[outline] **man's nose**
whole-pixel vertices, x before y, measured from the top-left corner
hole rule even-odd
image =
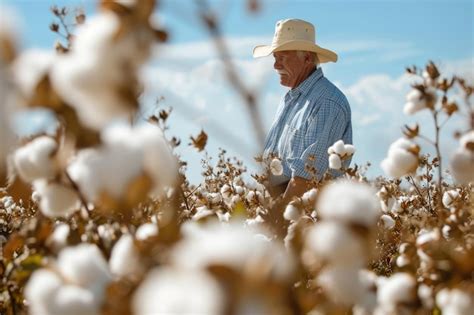
[[[281,64],[277,61],[275,61],[273,67],[274,65],[274,69],[281,69]]]

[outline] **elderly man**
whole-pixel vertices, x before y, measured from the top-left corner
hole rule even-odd
[[[311,165],[316,168],[318,179],[328,170],[328,147],[341,138],[346,143],[352,143],[351,111],[347,100],[343,93],[324,76],[319,64],[331,61],[336,63],[337,55],[333,52],[316,45],[315,27],[310,23],[299,19],[289,19],[276,22],[275,34],[271,46],[262,45],[254,48],[253,54],[255,58],[273,54],[275,60],[274,67],[280,77],[280,84],[290,88],[280,103],[271,129],[266,139],[263,156],[267,157],[271,154],[277,155],[282,161],[283,173],[280,177],[271,175],[271,184],[275,187],[280,187],[280,192],[284,192],[284,200],[289,200],[296,195],[300,195],[309,188],[308,184],[313,175],[306,170],[306,165]]]

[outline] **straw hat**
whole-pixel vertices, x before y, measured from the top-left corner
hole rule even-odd
[[[315,52],[318,56],[320,63],[330,62],[328,61],[336,62],[338,57],[336,53],[334,52],[316,45],[316,39],[315,28],[311,23],[298,19],[287,19],[285,20],[281,20],[276,23],[274,37],[271,45],[260,45],[255,47],[253,51],[253,57],[255,58],[267,56],[277,51],[298,50]]]

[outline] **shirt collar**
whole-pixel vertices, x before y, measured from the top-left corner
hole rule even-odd
[[[306,94],[319,79],[324,76],[321,67],[319,67],[314,71],[312,72],[308,78],[307,78],[295,88],[288,91],[288,94],[291,99],[297,97],[302,94]]]

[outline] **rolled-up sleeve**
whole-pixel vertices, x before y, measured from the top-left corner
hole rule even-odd
[[[306,170],[306,165],[313,165],[316,169],[319,180],[328,168],[328,156],[327,149],[335,142],[341,139],[350,121],[350,117],[348,117],[339,104],[329,99],[325,99],[322,103],[319,109],[313,118],[308,122],[307,133],[303,136],[307,139],[312,139],[311,143],[304,150],[301,156],[288,158],[286,162],[291,170],[291,177],[301,177],[307,179],[311,179],[314,175]]]

